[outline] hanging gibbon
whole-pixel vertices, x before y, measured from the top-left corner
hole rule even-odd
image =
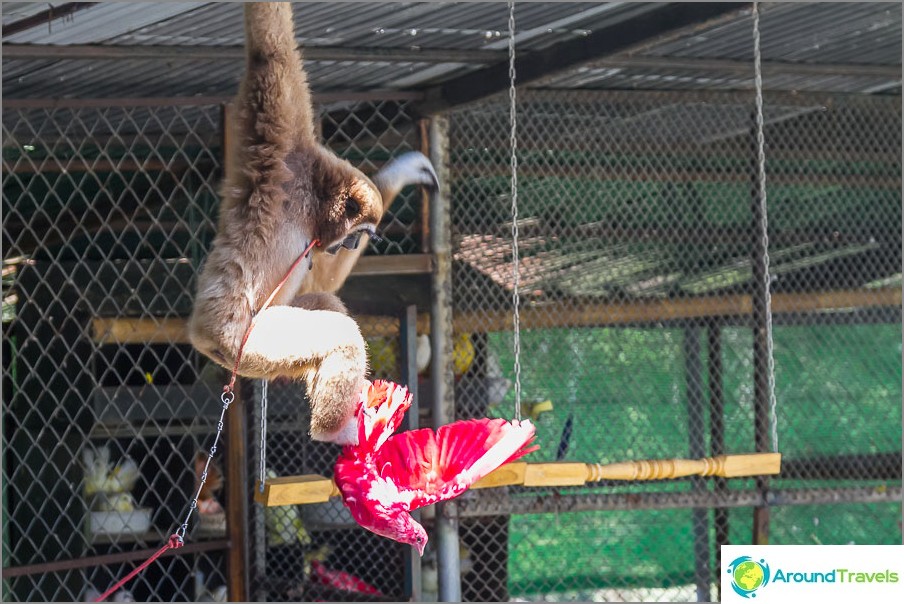
[[[296,268],[269,307],[259,313],[242,352],[238,375],[254,378],[286,377],[305,381],[311,408],[311,437],[344,444],[355,441],[353,411],[367,371],[365,344],[356,322],[347,316],[345,307],[334,293],[341,287],[370,236],[374,235],[385,209],[406,184],[437,187],[436,175],[427,157],[411,152],[390,162],[371,179],[319,143],[315,136],[314,115],[308,83],[296,45],[291,3],[254,2],[245,4],[246,66],[228,128],[229,160],[221,195],[217,234],[198,279],[196,296],[189,326],[190,341],[196,349],[223,367],[232,368],[249,322],[309,243],[318,241],[311,256]]]

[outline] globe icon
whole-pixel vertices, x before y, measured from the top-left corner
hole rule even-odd
[[[762,585],[764,581],[764,572],[762,567],[757,563],[751,560],[748,560],[737,565],[734,570],[733,577],[735,584],[745,591],[752,592]]]

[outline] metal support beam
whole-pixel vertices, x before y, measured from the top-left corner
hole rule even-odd
[[[627,21],[602,28],[585,37],[566,41],[547,49],[521,53],[516,59],[517,81],[519,85],[534,84],[565,71],[625,50],[652,38],[745,8],[746,4],[730,3],[689,4],[685,3],[670,3]],[[427,91],[427,100],[417,108],[427,114],[475,102],[505,90],[509,85],[509,65],[507,60],[450,80]]]
[[[459,517],[464,518],[495,516],[503,513],[522,514],[559,514],[584,511],[635,510],[656,509],[721,508],[725,509],[766,505],[776,506],[799,505],[837,505],[841,503],[900,503],[902,496],[902,486],[891,485],[879,490],[874,486],[862,486],[831,488],[795,488],[770,491],[765,499],[756,489],[734,490],[725,493],[682,491],[571,494],[565,493],[553,498],[545,494],[520,494],[513,496],[497,492],[482,494],[458,500]]]
[[[118,60],[183,61],[243,61],[245,57],[245,48],[240,46],[136,46],[114,45],[58,45],[2,44],[3,59],[52,60]],[[504,51],[490,50],[421,49],[409,48],[327,47],[309,46],[300,48],[306,61],[387,62],[418,63],[448,63],[489,64],[505,60],[508,54]]]
[[[714,72],[748,78],[753,77],[750,61],[743,61],[666,56],[646,56],[632,55],[612,57],[593,62],[592,67],[609,68],[661,70],[684,70],[698,72]],[[900,65],[871,65],[826,63],[822,64],[773,61],[763,61],[762,66],[764,78],[779,76],[867,76],[900,80],[902,76],[902,69]]]
[[[431,336],[432,349],[431,372],[433,392],[432,418],[435,429],[454,420],[454,383],[452,363],[452,261],[450,208],[446,188],[449,182],[449,125],[446,117],[436,116],[431,121],[429,130],[430,146],[430,158],[439,177],[440,188],[432,198],[430,213],[430,227],[431,251],[434,257],[434,271],[432,283]],[[435,541],[437,560],[440,601],[457,602],[461,600],[459,545],[457,507],[454,501],[436,504]]]
[[[92,108],[127,107],[190,106],[213,105],[232,102],[234,94],[219,96],[199,96],[120,98],[73,98],[63,99],[45,98],[3,99],[3,109],[71,108],[75,109]],[[312,98],[314,105],[323,105],[331,103],[385,101],[417,101],[423,99],[423,94],[416,91],[402,91],[384,90],[359,92],[354,91],[313,94]]]
[[[689,457],[696,459],[705,457],[705,413],[702,383],[703,379],[700,340],[701,331],[699,327],[688,327],[684,329],[683,348],[688,417]],[[708,509],[695,507],[692,511],[692,529],[694,541],[694,578],[696,586],[696,602],[707,602],[711,600],[710,591],[710,556],[708,534]],[[701,477],[693,477],[691,481],[695,492],[704,492],[708,489],[706,480]]]
[[[708,328],[708,377],[710,420],[710,455],[714,456],[724,454],[725,450],[724,407],[724,393],[721,338],[721,326],[713,322]],[[713,511],[715,541],[716,573],[721,567],[721,545],[728,544],[729,528],[729,518],[728,511],[723,508],[718,508]],[[713,485],[715,493],[724,493],[728,492],[727,480],[723,478],[714,478]],[[716,601],[721,601],[721,582],[718,576],[713,576],[717,591]]]
[[[401,380],[408,388],[412,396],[411,405],[403,421],[402,430],[407,431],[419,429],[418,373],[416,358],[417,336],[417,308],[413,305],[408,305],[399,316],[400,331],[399,335],[401,355]],[[422,601],[421,558],[411,546],[404,549],[404,592],[409,601],[416,602]],[[416,510],[410,514],[416,521],[421,522],[421,510]]]

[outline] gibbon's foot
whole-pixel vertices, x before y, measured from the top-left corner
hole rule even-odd
[[[324,442],[329,442],[341,445],[358,445],[358,415],[357,411],[361,403],[366,400],[368,385],[366,379],[363,384],[355,396],[351,408],[353,411],[352,415],[346,419],[341,427],[336,432],[321,432],[315,431],[313,418],[311,423],[312,427],[310,435],[312,439]]]
[[[286,376],[305,380],[311,411],[311,437],[318,440],[348,444],[348,436],[343,432],[349,420],[354,418],[367,371],[367,361],[365,343],[357,324],[352,318],[333,310],[316,310],[287,306],[274,306],[260,312],[244,348],[239,374],[251,377],[267,377]],[[327,300],[323,294],[299,296],[305,304]]]
[[[434,191],[439,190],[439,179],[432,164],[428,158],[420,152],[411,151],[394,158],[373,176],[373,181],[381,193],[384,203],[388,206],[404,187],[411,185],[424,186]]]
[[[323,361],[312,379],[308,380],[308,396],[311,407],[311,421],[310,434],[312,439],[344,445],[357,443],[356,419],[362,390],[368,384],[351,350],[346,348],[337,348]]]

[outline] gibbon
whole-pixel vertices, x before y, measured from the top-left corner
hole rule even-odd
[[[270,306],[259,313],[242,352],[238,375],[254,378],[286,377],[305,381],[311,408],[311,438],[348,445],[356,439],[353,414],[367,371],[365,343],[357,325],[334,292],[341,287],[370,236],[374,236],[385,209],[402,188],[410,184],[438,187],[437,177],[428,159],[418,152],[408,153],[389,163],[371,179],[319,143],[315,138],[314,115],[309,88],[295,40],[291,3],[245,3],[246,66],[229,125],[229,163],[222,189],[217,232],[210,252],[200,272],[189,330],[192,345],[221,366],[232,369],[249,322],[310,242],[319,242],[308,259],[297,266]]]

